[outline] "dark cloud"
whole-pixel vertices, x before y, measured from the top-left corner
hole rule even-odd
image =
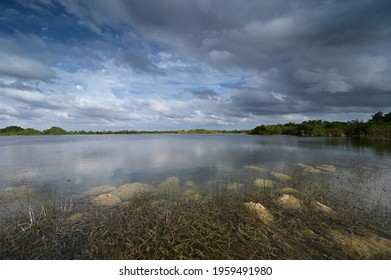
[[[218,95],[216,91],[208,89],[204,89],[200,90],[196,90],[192,92],[193,96],[200,99],[216,99],[216,98]]]
[[[160,73],[159,69],[151,62],[144,52],[140,51],[130,51],[125,55],[124,62],[131,66],[135,71],[139,71],[149,73]]]
[[[305,103],[286,95],[280,93],[274,92],[266,92],[253,89],[249,88],[243,89],[243,88],[234,93],[231,97],[231,101],[232,111],[236,111],[243,112],[246,114],[260,115],[277,114],[275,113],[282,114],[296,113],[303,109]]]

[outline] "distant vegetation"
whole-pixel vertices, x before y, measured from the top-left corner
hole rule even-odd
[[[250,134],[259,135],[287,135],[310,136],[356,136],[369,139],[378,140],[391,140],[391,112],[385,115],[380,111],[375,114],[367,122],[355,120],[346,122],[332,122],[317,120],[305,121],[299,124],[293,123],[269,125],[264,125],[258,126],[251,131]]]
[[[391,112],[385,115],[380,111],[375,114],[367,122],[356,120],[345,122],[331,122],[319,120],[315,120],[305,121],[301,123],[292,123],[268,125],[260,125],[251,130],[217,130],[197,129],[183,130],[161,131],[140,131],[132,130],[110,131],[67,131],[60,127],[52,127],[46,130],[41,131],[31,128],[22,128],[18,126],[10,126],[0,130],[0,136],[33,135],[54,135],[77,134],[214,134],[237,133],[247,133],[255,135],[286,135],[309,136],[355,136],[374,140],[391,141]]]
[[[28,128],[24,129],[18,126],[11,126],[1,129],[0,130],[0,135],[37,135],[42,134],[42,132],[32,128]]]
[[[162,131],[140,131],[132,130],[110,131],[83,131],[85,130],[77,131],[67,131],[60,127],[56,127],[54,126],[46,130],[41,131],[31,128],[22,128],[18,126],[8,126],[8,127],[0,129],[0,136],[8,136],[31,135],[55,135],[78,134],[213,134],[236,133],[247,133],[250,131],[244,130],[233,130],[229,131],[225,130],[218,130],[196,129],[184,130]]]

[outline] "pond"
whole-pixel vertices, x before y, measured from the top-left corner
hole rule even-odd
[[[145,134],[135,135],[72,135],[54,136],[0,137],[0,189],[16,187],[21,185],[36,188],[71,188],[75,192],[80,192],[94,186],[106,184],[119,185],[130,182],[156,183],[170,176],[177,176],[181,181],[195,181],[202,184],[211,180],[228,180],[243,181],[251,168],[261,167],[265,170],[284,172],[291,170],[301,164],[312,166],[326,165],[341,166],[352,164],[361,164],[376,171],[379,178],[386,186],[390,187],[391,147],[390,143],[369,143],[349,138],[305,137],[285,136],[253,136],[241,134],[203,135]]]
[[[253,136],[240,134],[202,135],[141,134],[137,135],[82,135],[11,137],[0,137],[0,259],[271,259],[390,259],[391,253],[390,217],[391,187],[391,151],[389,143],[377,143],[348,138],[273,136]]]

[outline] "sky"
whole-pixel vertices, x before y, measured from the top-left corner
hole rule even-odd
[[[294,1],[286,0],[155,0],[112,0],[56,0],[4,1],[0,3],[0,127],[16,125],[26,128],[46,129],[52,126],[59,126],[67,130],[172,130],[197,128],[216,129],[251,129],[258,125],[293,122],[317,119],[332,121],[367,120],[377,111],[391,112],[391,0],[327,0],[323,1],[303,0]]]

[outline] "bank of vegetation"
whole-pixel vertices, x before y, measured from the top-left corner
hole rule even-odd
[[[335,121],[333,122],[318,120],[305,121],[301,123],[292,123],[264,125],[258,126],[251,130],[215,130],[207,129],[171,130],[158,130],[150,131],[126,130],[112,131],[108,130],[100,131],[87,131],[83,130],[75,131],[67,131],[63,128],[54,126],[43,131],[32,128],[24,128],[17,126],[10,126],[0,129],[0,136],[46,135],[86,134],[216,134],[239,133],[246,133],[254,135],[285,135],[308,136],[332,136],[341,137],[345,136],[358,137],[372,140],[387,141],[391,141],[391,112],[387,114],[383,114],[380,110],[364,123],[364,121],[354,120],[346,122]]]
[[[380,110],[364,123],[364,121],[354,120],[346,122],[335,121],[333,122],[318,120],[305,121],[301,123],[292,123],[268,125],[260,125],[251,130],[215,130],[203,129],[147,131],[126,130],[114,131],[104,130],[106,131],[87,131],[83,130],[77,131],[67,131],[60,127],[52,127],[42,131],[31,128],[24,128],[17,126],[10,126],[0,129],[0,136],[46,135],[86,134],[216,134],[239,133],[246,133],[254,135],[285,135],[308,136],[326,136],[337,137],[348,136],[365,138],[370,140],[391,141],[391,112],[384,114]]]
[[[123,130],[117,131],[111,131],[107,130],[103,131],[87,131],[83,130],[77,131],[67,131],[63,128],[54,126],[48,129],[44,130],[38,130],[31,128],[23,128],[19,126],[9,126],[4,128],[0,129],[0,136],[12,136],[47,135],[69,135],[76,134],[74,135],[83,134],[91,135],[96,134],[216,134],[239,133],[247,133],[250,131],[244,130],[219,130],[197,129],[184,130],[150,131]]]
[[[305,121],[299,124],[290,122],[285,124],[265,125],[258,126],[251,131],[250,134],[259,135],[287,135],[310,136],[352,136],[375,140],[391,141],[391,112],[385,115],[380,111],[373,115],[372,118],[365,122],[364,121],[354,120],[346,122],[331,122],[319,120],[315,120]]]

